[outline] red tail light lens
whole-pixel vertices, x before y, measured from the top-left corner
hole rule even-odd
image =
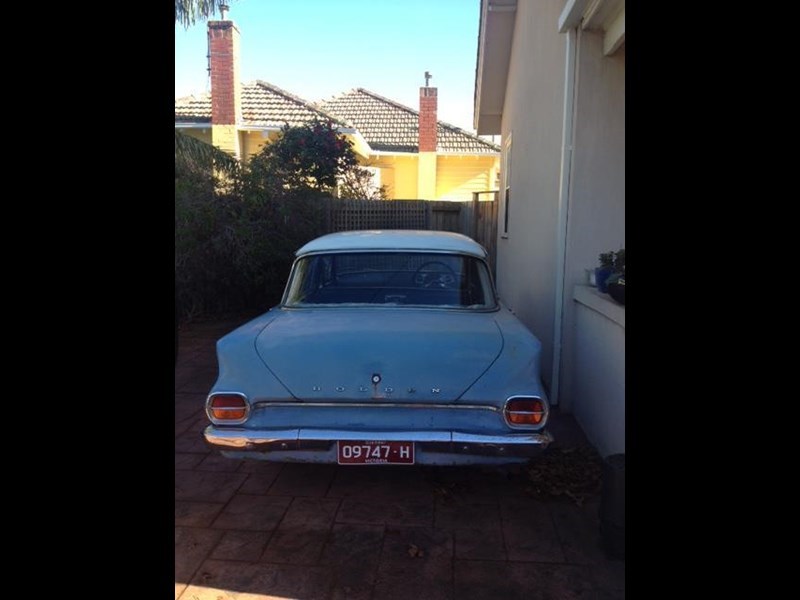
[[[247,413],[248,406],[244,397],[237,394],[219,394],[212,397],[209,402],[209,410],[210,416],[216,420],[225,421],[225,420],[232,421],[240,420],[244,419]]]
[[[509,400],[506,404],[505,411],[506,420],[512,425],[525,426],[539,425],[545,417],[545,406],[542,400],[535,398],[518,398]]]

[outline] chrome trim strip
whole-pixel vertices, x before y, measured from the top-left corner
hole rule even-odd
[[[496,435],[473,434],[450,431],[369,431],[294,429],[252,431],[240,428],[218,428],[210,424],[204,431],[204,437],[209,444],[224,449],[235,449],[258,452],[288,450],[327,450],[338,440],[357,440],[406,441],[418,443],[423,450],[442,453],[505,456],[532,456],[544,449],[554,440],[548,431],[522,434]]]
[[[372,402],[305,402],[303,401],[291,402],[258,401],[253,404],[253,408],[288,407],[335,408],[412,408],[445,409],[484,410],[494,412],[499,412],[503,410],[495,406],[487,405],[477,405],[432,403]]]
[[[235,425],[244,423],[249,417],[251,410],[251,405],[246,395],[243,393],[235,391],[216,391],[207,396],[205,407],[206,415],[211,422],[216,424]],[[210,407],[210,403],[213,397],[219,395],[236,395],[242,397],[245,403],[245,413],[243,418],[238,420],[227,420],[221,421],[213,417]],[[225,407],[225,411],[231,408]],[[233,410],[241,410],[239,409],[231,409]]]

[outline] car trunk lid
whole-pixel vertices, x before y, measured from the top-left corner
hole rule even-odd
[[[325,308],[315,309],[283,310],[256,338],[256,349],[263,362],[297,399],[308,401],[343,401],[454,402],[487,370],[502,350],[503,338],[491,314],[451,310],[368,308]]]

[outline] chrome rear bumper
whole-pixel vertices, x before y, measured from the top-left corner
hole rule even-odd
[[[216,449],[251,453],[288,452],[302,451],[329,452],[339,440],[370,440],[415,442],[417,450],[438,454],[473,455],[494,457],[523,458],[535,456],[547,447],[554,439],[549,432],[510,433],[506,435],[489,435],[462,433],[455,431],[362,431],[307,429],[287,429],[254,431],[241,428],[220,428],[210,425],[204,431],[205,440]]]

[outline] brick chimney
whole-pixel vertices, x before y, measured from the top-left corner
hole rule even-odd
[[[239,70],[239,32],[232,20],[220,20],[216,21],[208,21],[208,36],[209,68],[211,83],[212,109],[212,144],[240,158],[240,147],[237,126],[242,120],[241,99],[241,86]]]
[[[437,88],[424,86],[420,88],[419,109],[419,152],[435,152],[437,145]]]
[[[418,174],[417,199],[436,200],[437,157],[436,153],[437,141],[437,88],[427,86],[431,75],[425,71],[426,86],[420,88],[419,108],[418,159]]]

